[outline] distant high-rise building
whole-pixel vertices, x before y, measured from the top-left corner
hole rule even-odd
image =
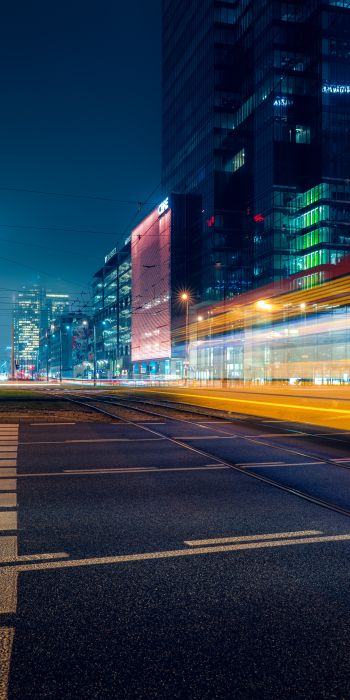
[[[54,320],[63,315],[68,313],[70,304],[70,296],[67,294],[61,294],[49,292],[44,293],[44,311],[46,318],[46,325],[49,325],[54,322]]]
[[[13,315],[14,345],[14,352],[15,366],[16,370],[24,375],[33,375],[37,368],[41,318],[42,289],[38,286],[24,288],[16,293]]]
[[[37,284],[30,287],[24,287],[16,293],[14,304],[13,318],[14,340],[14,357],[16,370],[24,375],[32,376],[38,369],[40,362],[39,352],[41,345],[40,341],[45,335],[50,324],[62,315],[68,312],[69,304],[69,295],[48,292]]]
[[[162,149],[162,180],[164,192],[195,192],[202,195],[203,209],[202,228],[191,259],[197,270],[197,290],[201,301],[227,298],[252,286],[259,286],[291,276],[294,288],[307,288],[322,281],[328,269],[350,252],[350,5],[349,0],[295,0],[289,3],[270,0],[193,0],[187,4],[179,0],[163,0]]]
[[[103,266],[95,273],[92,283],[93,313],[92,321],[94,332],[96,355],[96,368],[98,377],[111,377],[128,374],[130,369],[131,323],[131,253],[130,238],[128,238],[120,248],[116,247],[106,254]]]

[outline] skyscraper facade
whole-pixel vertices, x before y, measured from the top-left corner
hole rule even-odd
[[[38,358],[41,317],[42,291],[39,286],[25,287],[16,293],[13,316],[13,337],[14,345],[13,350],[16,370],[24,377],[29,376],[33,376],[37,368]]]
[[[70,299],[69,294],[60,294],[47,291],[39,285],[34,285],[30,287],[24,287],[16,293],[13,312],[14,358],[17,372],[25,376],[33,376],[39,369],[43,369],[47,362],[47,353],[44,349],[46,345],[46,339],[51,325],[63,314],[68,314]]]
[[[198,271],[196,279],[197,294],[201,301],[229,298],[242,291],[290,277],[292,288],[308,288],[323,280],[328,268],[350,252],[350,5],[349,0],[295,0],[289,3],[270,0],[238,0],[232,2],[217,0],[195,0],[186,4],[179,0],[163,0],[163,86],[162,180],[164,191],[195,192],[202,195],[202,223],[192,262]]]
[[[198,299],[224,299],[242,290],[248,282],[245,264],[246,232],[240,215],[245,207],[246,192],[235,190],[233,176],[236,146],[232,128],[234,110],[237,106],[236,31],[234,22],[235,12],[232,3],[200,0],[184,4],[181,0],[163,0],[162,63],[162,181],[164,196],[171,192],[197,193],[202,196],[202,219],[200,233],[193,247],[191,265],[196,272],[194,280]]]

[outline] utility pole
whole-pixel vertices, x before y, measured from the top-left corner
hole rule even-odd
[[[60,353],[59,358],[60,356],[59,375],[59,382],[62,383],[62,328],[60,323],[59,335],[60,341],[60,347],[59,351]]]
[[[12,322],[11,337],[12,352],[11,353],[11,377],[13,381],[15,378],[15,357],[14,338],[14,322]]]
[[[96,385],[96,368],[97,364],[96,361],[96,324],[94,320],[93,322],[93,351],[94,355],[93,364],[93,381],[95,387]]]

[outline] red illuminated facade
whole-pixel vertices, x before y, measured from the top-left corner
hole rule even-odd
[[[132,362],[167,359],[171,357],[171,264],[170,260],[171,250],[171,210],[165,199],[161,206],[150,213],[133,231],[131,239],[132,273]]]
[[[203,216],[201,196],[189,194],[172,193],[133,230],[131,236],[132,296],[131,347],[132,372],[134,376],[171,376],[178,377],[183,375],[186,355],[185,328],[186,307],[181,300],[181,292],[188,291],[192,298],[193,278],[196,273],[195,251]]]

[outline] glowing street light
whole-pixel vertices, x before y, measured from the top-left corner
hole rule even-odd
[[[189,308],[190,294],[185,291],[179,294],[179,300],[186,304],[186,311],[185,334],[185,366],[184,364],[185,372],[185,383],[187,383],[188,375],[189,358],[188,347],[188,330],[189,312]]]

